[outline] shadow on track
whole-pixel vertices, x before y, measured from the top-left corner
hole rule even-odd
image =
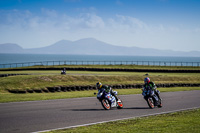
[[[128,108],[122,108],[125,109],[151,109],[148,107],[130,107]]]
[[[72,111],[104,111],[104,109],[72,109]]]
[[[103,109],[71,109],[71,111],[106,111]],[[123,110],[126,109],[124,110],[129,109],[136,109],[134,110],[143,109],[151,109],[148,107],[132,107],[128,108],[124,108],[121,110]],[[110,110],[117,110],[119,109],[113,108]]]

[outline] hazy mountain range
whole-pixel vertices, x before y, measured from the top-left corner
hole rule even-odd
[[[200,57],[200,51],[195,51],[187,52],[168,50],[160,50],[147,48],[131,47],[117,46],[113,45],[97,40],[93,38],[87,38],[76,41],[74,41],[62,40],[54,44],[44,47],[39,48],[25,49],[20,46],[21,45],[8,43],[4,44],[0,44],[0,53],[22,53],[41,54],[69,54],[88,55],[124,55],[143,56],[191,56]]]

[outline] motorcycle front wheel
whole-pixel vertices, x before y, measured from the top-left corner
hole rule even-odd
[[[109,110],[111,107],[108,100],[106,99],[102,99],[101,103],[103,107],[105,110]]]
[[[116,103],[118,104],[117,108],[119,109],[122,109],[123,108],[123,104],[121,100],[120,99],[117,101],[121,101]]]
[[[157,106],[160,108],[162,107],[162,103],[160,99],[159,103],[161,103]]]
[[[153,109],[155,107],[154,104],[153,99],[152,98],[148,98],[147,101],[148,104],[151,109]]]

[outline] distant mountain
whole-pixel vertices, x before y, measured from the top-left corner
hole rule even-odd
[[[42,54],[70,54],[89,55],[124,55],[143,56],[191,56],[200,57],[200,51],[183,52],[179,51],[165,50],[160,50],[147,48],[131,47],[117,46],[113,45],[97,40],[93,38],[86,38],[76,41],[72,41],[62,40],[56,43],[49,46],[39,48],[25,49],[16,44],[0,44],[0,53],[23,53]]]
[[[67,51],[68,53],[68,49],[72,49],[70,48],[73,42],[65,40],[62,40],[52,45],[40,48],[38,48],[26,49],[26,53],[41,54],[68,54]]]
[[[5,44],[0,44],[0,53],[23,53],[24,51],[24,49],[18,45],[17,44],[7,43]]]

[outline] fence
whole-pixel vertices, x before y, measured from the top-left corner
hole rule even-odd
[[[30,62],[18,63],[0,64],[0,68],[15,68],[19,67],[36,66],[47,66],[64,65],[139,65],[156,66],[187,66],[198,67],[200,66],[200,62],[177,62],[159,61],[44,61],[40,62]]]

